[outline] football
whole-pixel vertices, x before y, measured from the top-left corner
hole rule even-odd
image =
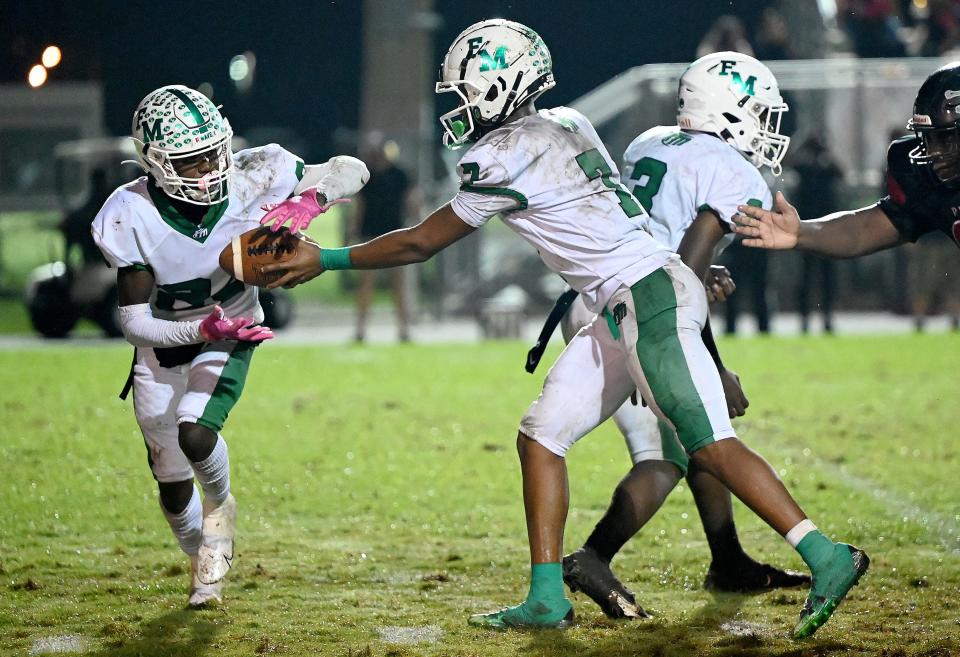
[[[219,257],[219,265],[235,278],[251,285],[265,286],[281,277],[283,272],[264,274],[261,269],[266,265],[286,262],[294,258],[301,248],[320,248],[317,243],[304,235],[293,233],[284,227],[273,233],[266,225],[235,236],[224,248]]]

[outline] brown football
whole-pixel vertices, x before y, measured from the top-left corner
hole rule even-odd
[[[316,242],[305,236],[293,233],[284,227],[277,232],[271,232],[269,227],[263,226],[238,235],[223,249],[219,257],[219,265],[235,278],[251,285],[265,286],[281,277],[284,272],[276,272],[269,274],[262,274],[262,267],[269,264],[282,263],[293,259],[301,248],[319,248]]]

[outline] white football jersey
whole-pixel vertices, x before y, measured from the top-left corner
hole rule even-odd
[[[115,268],[140,267],[151,271],[156,281],[150,303],[155,317],[179,321],[199,319],[207,315],[213,305],[221,305],[228,317],[251,316],[258,322],[264,318],[258,300],[258,289],[234,278],[219,266],[219,253],[235,236],[258,226],[263,213],[262,204],[281,201],[292,195],[303,173],[304,162],[275,143],[267,146],[239,151],[234,156],[234,170],[230,180],[227,200],[209,207],[200,224],[194,224],[179,214],[166,195],[145,176],[118,188],[109,198],[94,220],[91,228],[95,241],[109,264]]]
[[[771,193],[759,170],[735,149],[713,135],[697,132],[682,132],[678,126],[658,126],[645,131],[630,144],[624,155],[623,182],[651,215],[649,230],[657,240],[674,251],[678,250],[683,236],[701,210],[711,208],[723,222],[732,228],[738,205],[752,204],[770,208],[772,204]],[[735,235],[731,232],[722,238],[715,255],[732,242]]]
[[[673,255],[646,232],[647,214],[621,183],[616,167],[592,125],[580,112],[561,107],[526,116],[493,130],[474,144],[460,160],[461,189],[452,202],[453,211],[466,223],[478,228],[495,215],[536,248],[544,263],[584,296],[586,303],[595,313],[600,311],[611,294],[622,285],[629,286],[662,266]]]

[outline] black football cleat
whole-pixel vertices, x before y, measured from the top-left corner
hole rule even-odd
[[[598,604],[607,617],[616,619],[623,618],[650,618],[649,614],[636,603],[633,593],[626,588],[611,571],[608,564],[599,558],[594,551],[588,548],[582,548],[562,558],[563,580],[573,592],[581,591]]]
[[[751,560],[742,565],[731,567],[720,567],[712,562],[704,581],[704,588],[711,591],[737,593],[761,592],[781,588],[789,588],[803,586],[809,586],[811,579],[810,575],[795,571],[777,568],[767,564],[762,564]]]

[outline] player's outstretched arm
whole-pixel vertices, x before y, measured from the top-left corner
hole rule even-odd
[[[476,230],[458,217],[448,203],[435,211],[419,224],[412,227],[393,231],[363,244],[335,249],[300,249],[296,257],[291,261],[264,266],[262,270],[264,274],[281,271],[285,273],[268,287],[291,287],[308,281],[329,269],[381,269],[423,262],[441,250]]]
[[[782,193],[777,192],[773,212],[750,206],[739,206],[739,214],[735,216],[735,231],[744,237],[743,242],[746,246],[773,249],[798,249],[833,258],[851,258],[865,255],[901,244],[904,240],[879,204],[851,211],[838,212],[818,219],[801,221],[796,209],[788,203]]]

